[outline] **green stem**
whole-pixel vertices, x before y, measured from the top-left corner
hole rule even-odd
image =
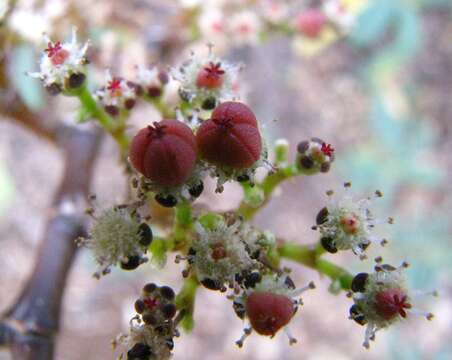
[[[316,270],[320,273],[329,277],[333,281],[338,281],[343,290],[349,290],[350,288],[353,277],[348,271],[339,266],[321,258],[321,254],[316,246],[310,246],[297,244],[286,242],[278,247],[278,252],[281,257],[294,261],[305,266]]]
[[[122,156],[126,156],[124,155],[127,154],[130,139],[126,136],[125,131],[125,125],[120,123],[118,125],[97,103],[86,86],[83,86],[78,90],[76,95],[87,112],[91,114],[108,133],[112,136],[119,146]]]
[[[268,202],[274,190],[283,182],[291,178],[300,174],[294,165],[290,165],[286,167],[279,169],[274,173],[267,176],[262,183],[254,185],[259,186],[263,189],[265,199],[260,206],[253,207],[246,203],[242,201],[242,202],[238,210],[239,214],[246,220],[252,219],[256,213],[262,209]]]
[[[176,206],[175,211],[175,217],[174,226],[173,230],[174,248],[179,248],[185,244],[187,237],[187,233],[191,230],[193,222],[191,207],[190,203],[187,201],[182,201]]]
[[[185,279],[183,286],[176,298],[176,305],[179,311],[183,312],[183,316],[181,320],[181,324],[184,329],[188,332],[192,330],[194,325],[194,321],[193,317],[194,309],[196,294],[199,283],[195,276],[192,276]]]

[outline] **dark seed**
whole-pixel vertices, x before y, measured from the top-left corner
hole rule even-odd
[[[127,359],[130,360],[147,360],[152,355],[152,351],[150,347],[148,345],[141,343],[136,343],[127,353]]]
[[[61,93],[62,89],[61,86],[55,83],[54,83],[50,85],[45,87],[46,90],[50,95],[55,96]]]
[[[162,95],[162,89],[160,87],[152,86],[153,87],[149,87],[147,90],[148,95],[153,98],[156,98]]]
[[[366,243],[363,243],[359,244],[359,247],[364,251],[369,247],[370,243],[370,242]]]
[[[166,319],[170,319],[174,317],[176,313],[177,309],[175,305],[175,304],[170,303],[164,305],[161,310],[163,314]]]
[[[203,280],[202,279],[201,284],[208,289],[213,290],[220,290],[222,286],[217,281],[207,278]]]
[[[140,245],[148,247],[152,242],[153,238],[153,234],[151,228],[145,223],[141,223],[139,227],[139,231],[140,239],[139,241]]]
[[[314,165],[314,162],[310,157],[306,156],[302,156],[300,159],[300,164],[303,168],[307,169],[311,169]]]
[[[162,286],[159,290],[161,295],[166,299],[171,301],[172,300],[174,299],[175,295],[174,291],[168,286]]]
[[[240,319],[244,319],[246,314],[246,310],[243,304],[242,304],[238,302],[234,301],[233,304],[233,308],[236,314]]]
[[[152,294],[150,293],[154,292],[157,287],[157,285],[153,283],[150,283],[146,284],[143,288],[143,292],[147,293],[148,294]]]
[[[288,276],[286,276],[286,278],[284,282],[289,288],[293,289],[297,288],[296,287],[292,279]]]
[[[142,300],[138,299],[135,303],[134,305],[135,309],[138,314],[142,314],[146,308],[146,306],[144,302]]]
[[[136,102],[134,99],[127,99],[124,103],[125,108],[128,110],[130,110],[135,106]]]
[[[112,105],[108,105],[104,107],[104,109],[105,111],[112,116],[117,116],[119,113],[119,108],[116,106]]]
[[[166,195],[158,194],[155,196],[155,200],[161,205],[165,207],[173,207],[177,204],[177,200],[174,196],[170,195]]]
[[[338,251],[334,244],[334,240],[332,238],[328,237],[322,237],[320,241],[321,241],[321,244],[327,252],[334,253],[335,253]]]
[[[351,290],[354,292],[364,292],[365,290],[366,281],[367,281],[369,274],[367,273],[359,273],[352,279]]]
[[[190,249],[188,251],[188,262],[189,264],[193,264],[194,262],[194,256],[196,256],[196,250],[194,248],[190,247]]]
[[[125,270],[133,270],[137,268],[140,265],[141,261],[140,262],[141,258],[138,256],[130,256],[127,262],[121,262],[121,268]]]
[[[204,186],[202,180],[200,183],[196,185],[189,189],[189,191],[190,195],[196,198],[200,196],[202,193],[204,189]]]
[[[143,322],[148,325],[156,325],[158,321],[156,317],[152,314],[147,313],[142,316]]]
[[[319,138],[314,137],[310,139],[312,140],[311,141],[321,145],[325,142],[323,140]]]
[[[166,344],[168,348],[170,351],[174,349],[174,343],[173,339],[169,338],[167,339],[166,340]]]
[[[327,208],[325,207],[319,211],[319,212],[316,217],[316,224],[319,225],[323,224],[324,223],[328,220],[328,217],[329,213]]]
[[[185,91],[181,88],[180,87],[178,93],[180,97],[183,101],[189,101],[190,99],[189,93]]]
[[[326,173],[330,170],[331,166],[330,162],[325,162],[323,163],[322,163],[320,168],[320,172],[325,173]]]
[[[241,175],[237,176],[237,181],[240,182],[245,182],[250,180],[249,176],[246,174]]]
[[[355,304],[356,305],[352,305],[350,309],[350,315],[352,319],[356,322],[361,325],[365,325],[367,322],[364,315],[361,312],[358,306]]]
[[[158,76],[159,79],[162,84],[167,84],[169,81],[169,76],[167,72],[168,71],[160,70]]]
[[[251,273],[245,277],[244,286],[247,288],[253,288],[256,284],[260,282],[262,278],[261,274],[257,272],[253,272]]]
[[[302,141],[297,145],[297,149],[298,153],[303,154],[309,149],[309,141]]]
[[[202,106],[201,104],[202,109],[207,110],[211,110],[215,108],[216,104],[216,99],[213,97],[209,97],[203,101]]]
[[[75,73],[70,75],[68,83],[68,87],[74,89],[80,87],[84,82],[86,78],[85,74],[81,73]]]

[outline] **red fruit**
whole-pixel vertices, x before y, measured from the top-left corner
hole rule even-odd
[[[410,309],[412,305],[407,302],[408,300],[407,296],[399,287],[394,289],[389,289],[376,294],[375,299],[375,304],[377,313],[385,319],[389,320],[393,318],[397,315],[399,315],[404,318],[406,317],[406,313],[405,309]]]
[[[213,89],[221,87],[224,81],[224,77],[225,71],[221,68],[221,64],[219,63],[214,64],[212,61],[207,66],[203,67],[199,72],[197,76],[196,83],[197,86],[202,88]]]
[[[252,111],[244,104],[237,102],[224,102],[217,107],[213,112],[211,118],[203,123],[199,128],[196,135],[197,145],[202,157],[208,161],[219,165],[226,166],[236,169],[242,169],[247,168],[254,164],[260,157],[262,147],[261,138],[257,125],[257,121]]]
[[[154,182],[163,187],[173,187],[181,185],[188,179],[194,168],[196,160],[196,141],[192,131],[188,126],[177,120],[163,120],[140,130],[133,139],[130,148],[130,160],[135,169]]]
[[[294,304],[291,299],[284,295],[276,294],[268,292],[255,292],[249,296],[246,302],[246,313],[254,330],[262,335],[269,336],[274,336],[277,331],[289,323],[295,312]]]
[[[296,26],[298,31],[304,35],[312,38],[316,38],[322,30],[326,22],[326,16],[320,10],[312,9],[299,15],[296,20]]]

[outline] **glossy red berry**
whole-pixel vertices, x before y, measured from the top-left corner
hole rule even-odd
[[[191,129],[186,125],[179,121],[175,120],[163,120],[140,130],[137,135],[133,138],[130,148],[130,160],[135,169],[141,173],[146,177],[160,186],[165,187],[173,187],[181,185],[188,179],[194,168],[196,160],[196,141]]]
[[[197,145],[202,157],[209,162],[222,166],[226,166],[236,169],[244,169],[253,165],[260,157],[262,146],[261,138],[255,116],[248,106],[238,102],[224,102],[215,108],[210,119],[202,123],[196,134]]]
[[[399,288],[390,289],[377,293],[375,297],[375,305],[377,313],[385,319],[389,320],[393,318],[398,315],[404,318],[406,317],[406,309],[410,309],[411,305],[408,301],[407,295]]]
[[[304,35],[308,37],[315,38],[319,35],[323,28],[326,22],[326,17],[322,11],[316,9],[312,9],[302,13],[297,17],[296,22],[296,27],[299,32]]]
[[[254,330],[261,335],[270,336],[274,336],[276,332],[289,323],[295,312],[295,308],[291,299],[284,295],[267,292],[255,292],[249,296],[246,302],[246,313]]]
[[[225,72],[222,68],[220,63],[215,63],[211,62],[202,68],[198,73],[196,81],[196,85],[201,88],[214,89],[218,88],[222,86],[224,82],[224,76]]]

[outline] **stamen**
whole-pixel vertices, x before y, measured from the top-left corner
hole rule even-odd
[[[243,335],[241,337],[237,342],[236,340],[236,344],[239,348],[243,347],[244,342],[249,335],[251,334],[252,330],[252,329],[250,326],[249,328],[245,328],[244,331]]]

